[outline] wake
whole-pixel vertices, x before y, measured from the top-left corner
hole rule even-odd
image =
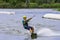
[[[60,33],[58,33],[48,28],[42,28],[38,30],[37,33],[39,36],[60,36]]]
[[[14,28],[10,28],[12,29],[5,27],[0,27],[0,33],[8,34],[15,35],[31,35],[29,31],[27,30],[22,30],[22,31]],[[48,28],[41,28],[36,31],[36,32],[38,36],[60,36],[60,32],[57,32]],[[24,32],[23,33],[23,31],[24,31]]]

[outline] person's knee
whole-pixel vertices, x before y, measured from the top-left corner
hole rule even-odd
[[[35,28],[31,27],[32,30],[35,30],[33,29]]]

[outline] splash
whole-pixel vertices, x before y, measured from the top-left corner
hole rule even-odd
[[[52,30],[48,28],[41,28],[43,29],[39,29],[37,32],[38,35],[43,36],[60,36],[60,33],[55,32]]]

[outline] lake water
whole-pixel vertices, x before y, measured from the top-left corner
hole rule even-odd
[[[23,20],[22,16],[26,15],[27,17],[28,18],[29,18],[35,15],[35,16],[29,23],[29,25],[34,27],[35,28],[35,32],[38,33],[38,38],[33,40],[37,40],[60,40],[60,20],[59,20],[45,19],[41,17],[45,14],[49,14],[47,13],[56,14],[60,14],[60,11],[57,11],[53,9],[0,9],[0,11],[6,12],[4,11],[9,12],[15,12],[15,14],[13,15],[4,14],[0,14],[0,39],[3,40],[31,40],[33,39],[30,39],[30,35],[26,32],[29,32],[23,28],[22,21]],[[7,39],[7,37],[8,37],[8,38]]]

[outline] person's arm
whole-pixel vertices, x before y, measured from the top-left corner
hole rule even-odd
[[[33,18],[36,16],[34,14],[34,16],[30,18],[27,20],[28,22]]]
[[[34,16],[30,18],[27,20],[28,22],[33,18],[36,16],[34,14]]]
[[[26,20],[29,21],[33,18],[29,18],[29,19]]]

